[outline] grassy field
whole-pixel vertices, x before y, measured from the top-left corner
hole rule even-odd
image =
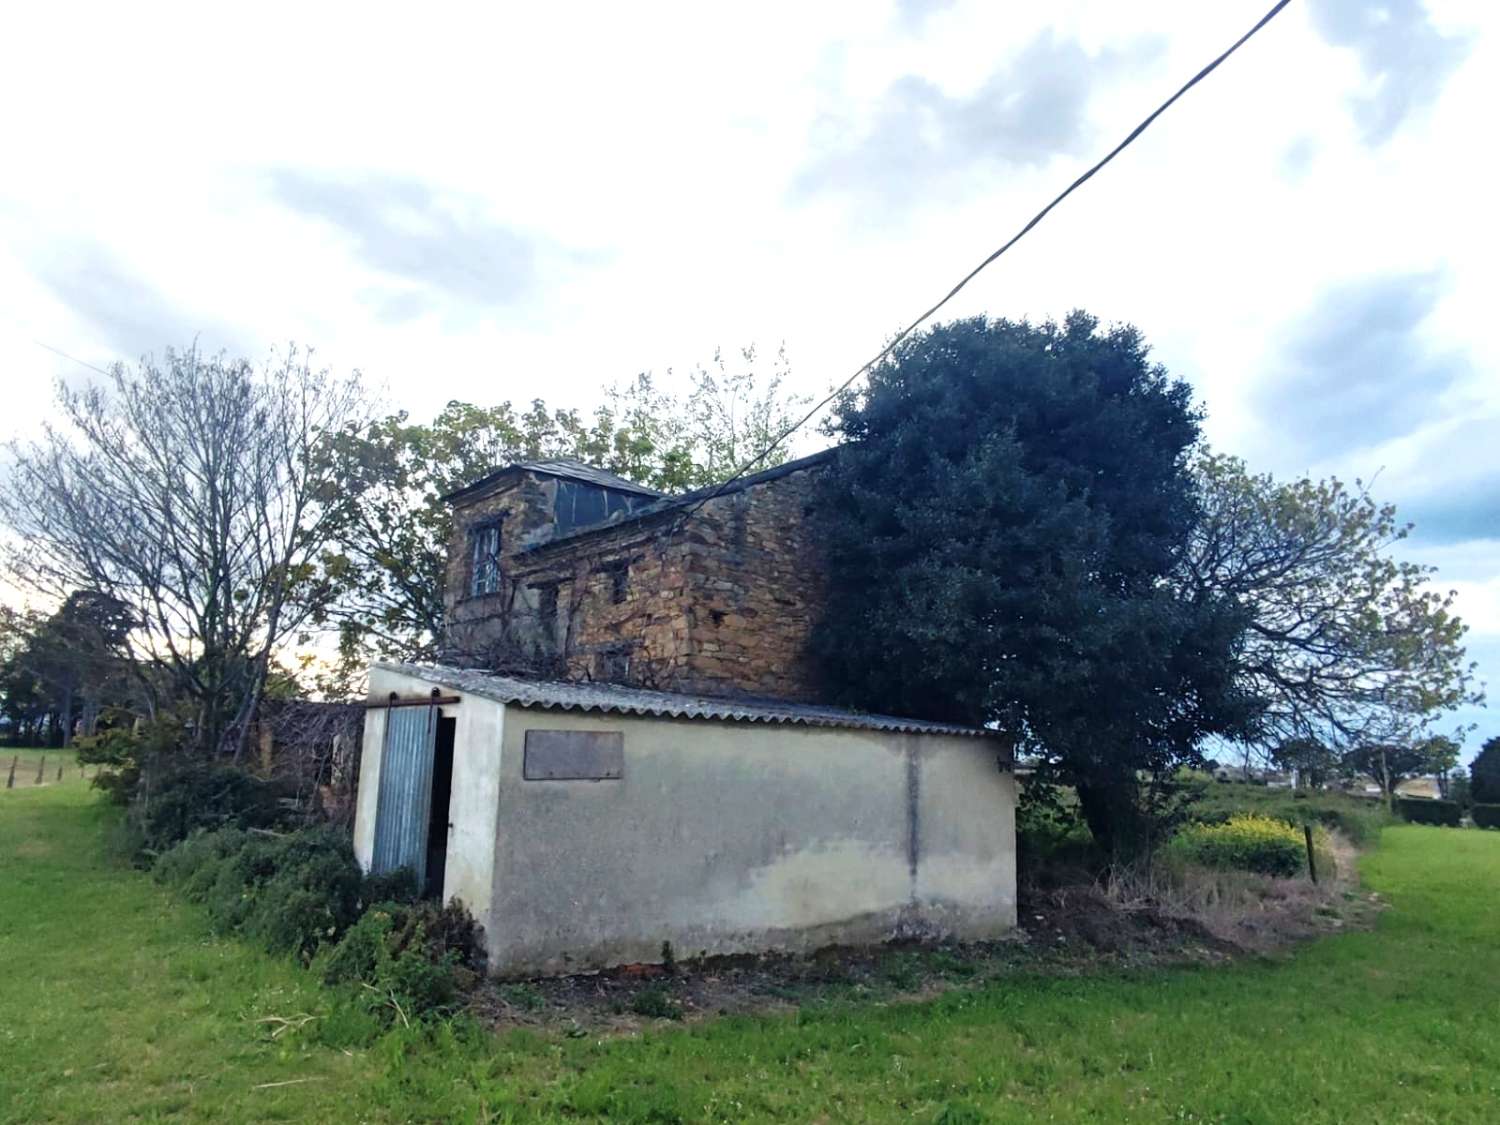
[[[338,1045],[339,1032],[316,1021],[273,1039],[266,1016],[335,1015],[328,996],[293,966],[207,935],[193,910],[177,905],[144,876],[108,865],[100,850],[110,813],[77,781],[0,796],[0,1121],[96,1120],[861,1121],[981,1122],[1034,1120],[1287,1122],[1310,1121],[1493,1121],[1500,1101],[1500,906],[1500,833],[1408,827],[1386,829],[1383,847],[1364,861],[1368,882],[1392,901],[1377,930],[1331,937],[1278,962],[1246,962],[1227,968],[1063,978],[1022,977],[918,1004],[834,1004],[774,1018],[735,1018],[606,1041],[516,1033],[497,1039],[475,1028],[396,1032],[366,1046]]]
[[[42,784],[53,784],[58,780],[57,773],[60,766],[63,770],[63,780],[79,778],[79,767],[76,755],[72,750],[24,748],[7,748],[0,748],[0,788],[5,787],[10,776],[11,766],[15,763],[14,788],[30,787],[38,784],[39,770],[42,776]]]

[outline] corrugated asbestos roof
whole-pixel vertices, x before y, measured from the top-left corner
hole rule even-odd
[[[893,732],[941,734],[981,738],[999,738],[997,732],[985,729],[773,700],[747,700],[662,692],[601,683],[572,683],[526,679],[443,666],[377,663],[374,667],[416,678],[442,687],[517,706],[658,717],[786,724]]]

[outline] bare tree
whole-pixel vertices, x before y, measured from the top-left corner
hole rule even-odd
[[[344,498],[331,459],[323,454],[330,437],[366,420],[367,404],[358,374],[342,378],[310,365],[310,354],[293,349],[258,372],[246,361],[168,350],[160,364],[148,358],[132,369],[117,364],[106,381],[81,391],[57,388],[58,418],[35,443],[12,443],[12,469],[0,486],[0,515],[16,535],[7,560],[12,580],[60,601],[75,589],[96,590],[130,608],[135,628],[131,639],[144,667],[160,670],[173,696],[190,704],[195,750],[225,749],[243,756],[251,720],[265,687],[271,653],[319,618],[331,596],[316,564]]]

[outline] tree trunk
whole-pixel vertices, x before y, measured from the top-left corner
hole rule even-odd
[[[1083,817],[1096,841],[1113,862],[1128,862],[1140,856],[1148,847],[1149,835],[1139,801],[1139,783],[1132,777],[1120,777],[1094,783],[1076,785],[1076,790]]]
[[[62,747],[65,749],[71,746],[73,736],[75,693],[71,683],[64,691],[61,707],[62,731]]]

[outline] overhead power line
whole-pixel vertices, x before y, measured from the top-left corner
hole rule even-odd
[[[1014,235],[971,270],[939,300],[910,323],[870,359],[753,457],[742,465],[727,479],[695,501],[685,514],[690,516],[760,465],[793,434],[816,416],[856,381],[892,353],[898,345],[957,296],[972,280],[1009,250],[1043,220],[1049,213],[1126,149],[1169,108],[1209,75],[1275,18],[1291,1],[1279,0],[1245,33],[1193,76],[1135,127],[1101,159],[1080,175],[1036,214]]]
[[[39,340],[32,340],[36,345],[76,364],[94,371],[102,375],[109,376],[110,372],[78,358]]]

